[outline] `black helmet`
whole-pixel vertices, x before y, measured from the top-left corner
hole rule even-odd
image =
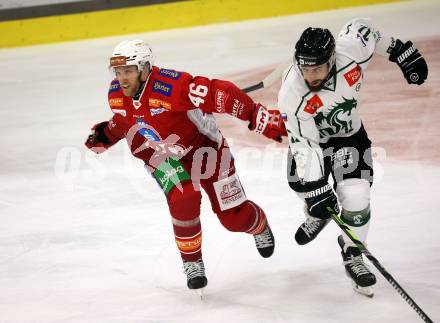
[[[335,41],[333,36],[328,29],[308,27],[302,34],[295,46],[295,57],[297,64],[301,65],[312,66],[320,65],[329,61],[334,54],[335,48]]]

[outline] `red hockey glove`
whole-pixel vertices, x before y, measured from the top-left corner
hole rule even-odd
[[[109,126],[109,122],[105,121],[94,125],[92,128],[92,133],[88,137],[84,145],[89,149],[98,154],[103,152],[116,143],[120,139],[113,135],[110,131]]]
[[[254,110],[251,121],[249,125],[249,129],[262,134],[268,138],[274,140],[278,142],[282,142],[282,136],[287,136],[285,125],[278,110],[267,110],[264,106],[260,104],[256,104]]]

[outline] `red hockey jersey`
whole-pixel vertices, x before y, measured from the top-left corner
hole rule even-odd
[[[211,79],[199,76],[194,77],[187,73],[178,71],[153,67],[153,70],[137,101],[124,95],[117,80],[111,82],[108,97],[110,107],[114,114],[110,122],[110,128],[113,135],[121,139],[125,137],[134,155],[154,167],[150,160],[154,152],[165,148],[168,152],[186,155],[182,158],[191,158],[194,151],[201,147],[212,147],[219,148],[224,139],[217,127],[212,113],[228,113],[242,120],[251,120],[255,105],[252,99],[232,83],[227,81]]]

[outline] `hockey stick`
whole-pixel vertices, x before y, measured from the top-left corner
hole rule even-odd
[[[281,76],[284,70],[291,64],[292,64],[292,59],[288,59],[290,60],[285,61],[282,63],[274,70],[261,81],[260,82],[248,87],[241,89],[246,93],[248,93],[259,89],[266,88],[270,86],[278,80]]]
[[[416,303],[408,294],[398,283],[392,276],[381,264],[368,250],[362,242],[358,240],[354,234],[342,221],[333,211],[331,208],[327,207],[327,209],[330,213],[332,218],[336,223],[342,230],[359,249],[373,264],[385,278],[393,287],[403,298],[416,312],[424,322],[431,323],[433,322],[428,316]]]

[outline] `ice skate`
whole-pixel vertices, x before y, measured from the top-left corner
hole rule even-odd
[[[187,285],[189,289],[193,290],[203,299],[203,288],[207,286],[208,281],[205,273],[205,269],[204,264],[202,259],[193,262],[185,261],[183,263],[184,272],[187,276]]]
[[[360,251],[357,247],[351,246],[346,245],[343,239],[342,234],[338,238],[338,242],[342,250],[341,253],[347,276],[352,280],[353,288],[356,292],[369,297],[373,297],[374,295],[372,287],[376,282],[376,278],[374,274],[369,270],[368,266],[364,263],[362,255]]]
[[[306,220],[301,225],[296,232],[295,237],[296,242],[300,245],[304,245],[314,240],[317,236],[325,227],[330,221],[330,219],[322,219],[311,217],[305,208]]]
[[[273,254],[275,246],[275,240],[269,224],[267,224],[265,229],[262,233],[254,235],[254,238],[256,246],[258,251],[262,257],[267,258],[271,256]]]

